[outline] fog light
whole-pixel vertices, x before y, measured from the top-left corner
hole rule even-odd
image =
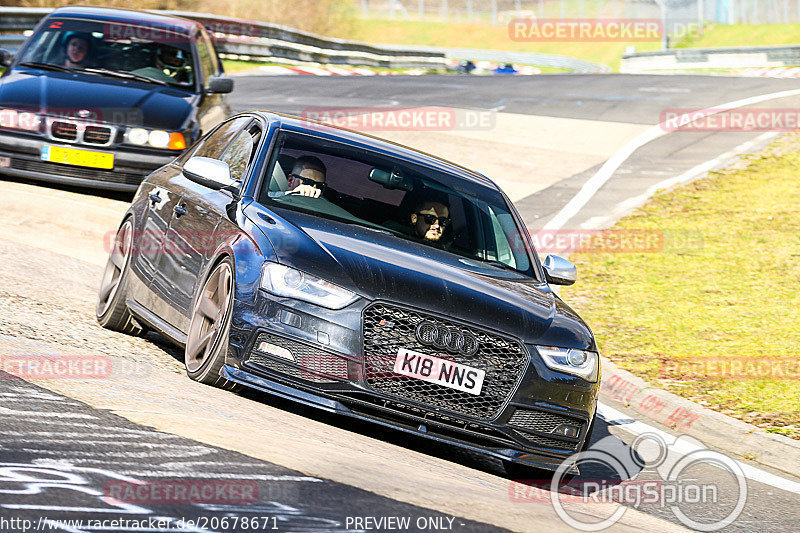
[[[571,438],[577,438],[580,432],[580,428],[578,427],[566,424],[560,424],[553,432],[553,434]]]
[[[285,359],[289,360],[294,362],[295,360],[292,354],[288,349],[267,342],[263,342],[258,345],[257,351]]]

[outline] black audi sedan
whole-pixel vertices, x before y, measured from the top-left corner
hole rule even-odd
[[[588,442],[596,409],[601,366],[593,334],[582,319],[553,292],[550,286],[575,282],[575,266],[551,255],[541,264],[520,217],[504,193],[486,177],[430,155],[372,137],[298,118],[254,111],[227,120],[180,157],[149,176],[140,187],[113,240],[96,308],[98,320],[105,327],[135,334],[153,328],[184,348],[187,374],[196,381],[228,388],[250,387],[305,404],[494,456],[508,463],[553,470]]]
[[[227,78],[209,35],[200,23],[186,19],[144,12],[90,7],[63,7],[55,10],[39,23],[13,59],[7,51],[0,50],[0,64],[7,67],[0,80],[0,175],[117,190],[135,191],[144,177],[154,170],[168,163],[195,141],[230,114],[223,96],[232,90],[233,80]]]

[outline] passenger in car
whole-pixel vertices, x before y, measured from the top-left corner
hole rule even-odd
[[[323,162],[318,158],[314,156],[301,156],[295,160],[291,173],[287,175],[289,191],[298,195],[318,198],[326,191],[326,168]]]
[[[411,223],[418,237],[434,243],[444,243],[443,238],[445,232],[447,228],[451,223],[448,206],[442,201],[429,199],[421,201],[417,203],[414,210],[410,216]]]
[[[90,41],[86,36],[79,34],[72,34],[67,36],[64,46],[65,60],[63,66],[69,68],[83,68],[87,66],[87,62],[90,50]]]

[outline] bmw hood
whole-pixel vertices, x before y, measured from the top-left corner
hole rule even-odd
[[[347,225],[295,212],[285,213],[292,218],[292,223],[283,220],[270,227],[270,234],[280,235],[281,243],[273,242],[278,260],[282,263],[330,281],[355,292],[369,300],[382,300],[427,310],[440,315],[511,333],[525,342],[582,348],[595,346],[591,332],[579,316],[554,295],[548,286],[521,275],[428,246],[357,225]]]
[[[138,125],[153,129],[178,130],[183,128],[192,110],[192,101],[196,95],[168,87],[136,81],[101,77],[92,75],[30,70],[21,71],[17,69],[0,79],[0,107],[10,107],[53,116],[76,117],[116,124]],[[86,118],[75,114],[82,110],[88,111]]]

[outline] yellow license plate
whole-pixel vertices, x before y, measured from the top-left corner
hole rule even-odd
[[[42,147],[41,154],[41,160],[64,164],[76,165],[86,167],[106,169],[112,169],[114,161],[114,154],[110,153],[63,147],[51,146],[46,145]]]

